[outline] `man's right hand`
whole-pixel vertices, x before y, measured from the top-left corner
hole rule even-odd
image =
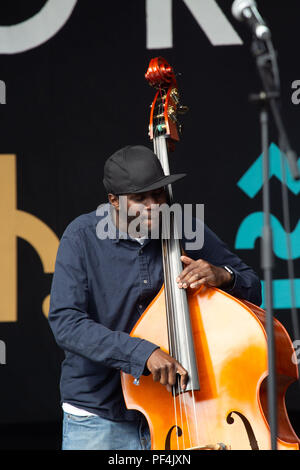
[[[160,381],[161,384],[166,386],[168,391],[172,391],[172,386],[176,385],[176,375],[178,374],[181,376],[180,381],[181,390],[184,391],[186,387],[188,380],[188,372],[172,357],[160,349],[156,349],[149,357],[146,364],[149,371],[152,373],[154,381]]]

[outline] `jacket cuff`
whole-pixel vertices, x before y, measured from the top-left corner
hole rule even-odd
[[[138,379],[142,375],[149,375],[149,372],[146,366],[147,361],[150,356],[154,350],[159,349],[159,346],[146,340],[141,340],[136,347],[132,353],[131,358],[131,372],[130,372],[132,376]]]

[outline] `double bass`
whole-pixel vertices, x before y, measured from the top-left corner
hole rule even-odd
[[[164,274],[164,283],[159,292],[144,312],[131,332],[132,336],[143,338],[156,344],[164,351],[174,357],[190,373],[186,391],[181,391],[178,381],[171,393],[158,382],[154,382],[151,375],[140,376],[138,386],[132,376],[121,372],[121,380],[125,402],[128,408],[140,411],[146,418],[150,429],[152,450],[239,450],[255,450],[270,449],[270,429],[268,424],[267,399],[267,379],[268,375],[267,354],[266,316],[264,310],[249,302],[238,299],[219,289],[203,285],[196,289],[179,289],[175,280],[183,268],[180,258],[181,252],[180,242],[176,234],[176,224],[173,224],[169,239],[162,239],[162,254]],[[149,133],[154,145],[154,151],[161,163],[165,174],[169,174],[168,153],[179,139],[178,114],[185,112],[186,108],[181,106],[177,84],[173,69],[163,57],[151,59],[145,78],[157,90],[151,107]],[[292,342],[282,324],[274,318],[274,335],[276,354],[278,421],[277,450],[299,450],[300,441],[290,424],[285,405],[285,394],[288,386],[298,378],[298,373]],[[167,187],[169,202],[173,200],[171,185]]]

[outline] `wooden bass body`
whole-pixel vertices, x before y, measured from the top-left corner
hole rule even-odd
[[[133,384],[133,377],[121,372],[121,378],[126,407],[136,409],[145,415],[149,425],[153,450],[174,450],[210,448],[242,449],[247,450],[270,449],[270,432],[267,420],[267,399],[266,380],[268,372],[267,367],[267,340],[265,328],[265,311],[249,302],[243,302],[218,289],[203,286],[196,290],[188,289],[188,299],[200,386],[200,391],[188,391],[175,397],[158,382],[153,382],[152,375],[140,377],[140,385]],[[290,338],[281,323],[274,319],[274,330],[276,349],[278,421],[278,450],[298,450],[300,442],[289,421],[285,405],[285,393],[289,385],[297,379],[298,374],[297,367],[292,360],[294,351]],[[151,341],[168,353],[168,334],[165,304],[164,285],[161,290],[145,311],[130,335]]]

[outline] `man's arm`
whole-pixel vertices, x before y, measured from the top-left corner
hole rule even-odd
[[[127,333],[120,331],[112,331],[94,319],[92,313],[88,311],[89,291],[85,263],[79,238],[71,234],[62,236],[57,255],[54,275],[52,283],[50,301],[49,322],[57,343],[61,348],[107,366],[118,369],[137,377],[142,375],[149,357],[158,346],[139,338],[133,338]]]
[[[187,285],[198,283],[192,287],[198,287],[202,283],[218,287],[236,297],[250,301],[258,306],[262,303],[261,290],[261,284],[259,278],[252,268],[248,266],[235,254],[231,252],[226,244],[218,238],[216,234],[206,226],[204,226],[204,246],[199,250],[187,250],[186,253],[189,258],[198,262],[190,267],[191,263],[186,260],[183,276],[177,281]],[[233,271],[234,275],[233,283],[230,279],[229,273],[222,266],[227,266]],[[200,275],[198,279],[192,276]]]

